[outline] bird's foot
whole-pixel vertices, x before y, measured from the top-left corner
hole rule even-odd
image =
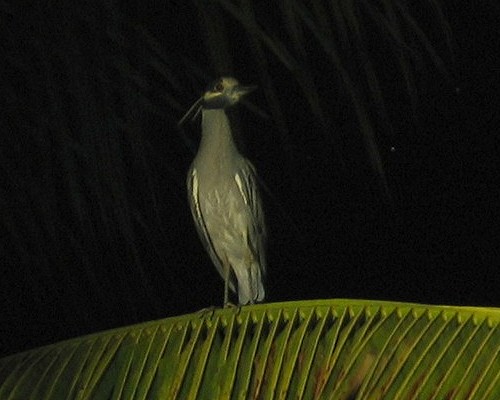
[[[210,318],[212,318],[217,307],[213,306],[210,306],[197,311],[196,313],[198,314],[201,319]]]
[[[228,302],[224,304],[224,309],[230,309],[234,311],[234,313],[233,314],[237,316],[239,315],[242,309],[242,306],[238,304],[235,304]]]

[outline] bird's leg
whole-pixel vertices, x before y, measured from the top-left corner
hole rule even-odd
[[[224,266],[225,272],[224,270],[225,275],[224,280],[224,302],[223,306],[225,307],[228,305],[229,301],[229,292],[228,294],[229,286],[229,270],[230,268],[229,263],[226,258],[226,263],[225,261]]]
[[[236,305],[232,304],[229,300],[229,284],[230,264],[226,257],[223,267],[224,269],[224,303],[223,307],[226,308],[230,308],[237,307]]]

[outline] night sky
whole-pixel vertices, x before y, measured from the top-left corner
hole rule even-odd
[[[269,49],[259,58],[252,51],[252,42],[231,13],[218,6],[196,8],[191,2],[142,2],[126,7],[112,1],[81,3],[55,1],[33,7],[27,2],[10,2],[0,5],[0,31],[2,35],[1,87],[2,95],[0,165],[0,356],[73,337],[148,320],[180,315],[223,303],[223,283],[198,240],[188,207],[185,178],[199,141],[199,119],[177,128],[177,122],[212,80],[222,73],[233,75],[245,84],[256,84],[260,87],[229,115],[237,122],[237,139],[243,153],[254,163],[265,187],[262,191],[269,234],[267,302],[333,298],[370,299],[438,304],[498,307],[500,303],[498,145],[500,102],[500,11],[493,1],[464,8],[448,1],[443,9],[450,30],[429,8],[409,10],[428,37],[433,54],[408,28],[399,54],[371,14],[360,6],[359,20],[365,23],[361,37],[366,54],[361,58],[356,40],[337,34],[338,50],[352,83],[347,84],[308,28],[303,28],[306,56],[290,43],[289,50],[305,74],[296,73]],[[374,135],[390,195],[386,193],[370,161],[366,139],[349,90],[354,87]],[[287,34],[280,11],[262,3],[254,13],[273,39],[287,43]],[[325,119],[321,123],[304,93],[311,81]],[[378,76],[378,90],[368,76],[372,66]],[[404,72],[411,73],[411,90],[405,85]],[[407,57],[408,69],[401,69],[400,55]],[[374,93],[382,94],[383,113]]]

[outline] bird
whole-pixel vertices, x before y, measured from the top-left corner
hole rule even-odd
[[[265,298],[264,280],[266,273],[265,244],[267,235],[262,204],[255,166],[238,151],[233,137],[231,125],[225,110],[239,102],[241,98],[254,90],[257,86],[243,86],[233,77],[222,77],[209,85],[207,89],[178,123],[182,123],[191,113],[195,112],[193,119],[201,112],[201,139],[197,153],[188,171],[187,180],[188,197],[190,208],[198,234],[204,247],[224,282],[224,308],[233,304],[229,302],[229,289],[238,295],[238,306],[262,302]]]

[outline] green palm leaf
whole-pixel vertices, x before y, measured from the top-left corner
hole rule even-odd
[[[311,399],[496,399],[500,397],[500,309],[434,306],[404,303],[374,302],[358,300],[323,300],[319,301],[280,303],[201,312],[108,331],[63,342],[0,359],[0,399],[147,399],[302,398]]]

